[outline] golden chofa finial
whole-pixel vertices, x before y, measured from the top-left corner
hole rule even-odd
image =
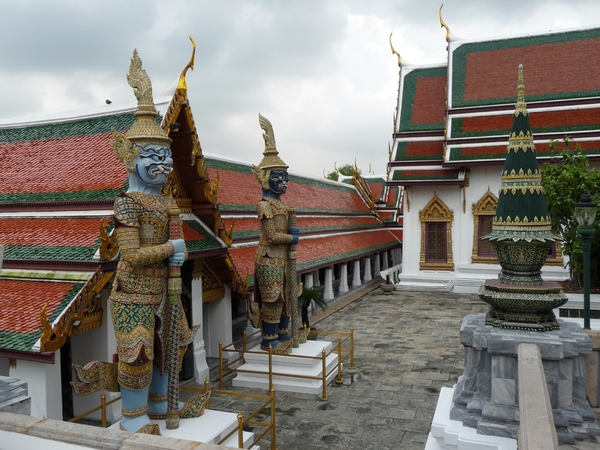
[[[524,76],[523,65],[519,63],[518,69],[518,73],[517,100],[516,104],[515,115],[520,113],[527,114],[524,91],[525,90],[524,81]]]
[[[446,23],[443,21],[442,17],[442,13],[443,3],[442,3],[439,10],[439,18],[441,27],[446,29],[446,34],[445,39],[449,44],[450,38],[450,30]]]
[[[192,54],[189,63],[185,67],[182,72],[179,79],[178,85],[178,89],[187,90],[186,81],[186,74],[188,69],[193,70],[195,60],[196,44],[194,40],[190,34],[189,38],[192,44]]]
[[[397,55],[398,61],[398,67],[401,67],[402,62],[401,61],[401,57],[399,53],[394,49],[392,42],[392,34],[394,33],[390,33],[389,40],[391,50],[392,54],[393,54]]]

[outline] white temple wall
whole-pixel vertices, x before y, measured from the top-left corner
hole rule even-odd
[[[11,368],[9,376],[17,378],[27,382],[28,386],[28,394],[31,398],[31,416],[59,420],[63,420],[62,407],[61,374],[60,365],[60,353],[58,350],[55,354],[55,360],[54,364],[47,364],[38,362],[23,360],[17,360],[16,368]]]
[[[410,187],[409,192],[410,210],[407,210],[406,201],[404,208],[404,235],[402,253],[402,268],[401,281],[403,285],[430,285],[440,287],[444,285],[456,292],[478,293],[479,286],[485,279],[496,278],[501,268],[499,264],[475,264],[471,262],[473,245],[474,227],[472,208],[489,189],[497,197],[501,183],[502,165],[473,166],[469,173],[469,186],[464,189],[457,186],[424,186]],[[452,246],[454,265],[454,271],[419,270],[421,242],[421,228],[419,213],[433,197],[435,193],[453,213],[452,232]],[[568,277],[568,273],[563,267],[546,265],[542,270],[542,275],[545,280],[552,281],[562,280]]]
[[[231,295],[231,291],[229,287],[225,285],[225,295],[223,299],[204,304],[203,321],[206,356],[218,358],[219,354],[219,342],[222,342],[224,346],[232,343],[232,318]]]
[[[9,360],[8,358],[0,357],[0,376],[9,376]]]

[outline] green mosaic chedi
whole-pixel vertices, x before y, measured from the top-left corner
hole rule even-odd
[[[524,94],[523,68],[520,64],[518,75],[518,95],[502,178],[497,208],[492,223],[492,232],[481,239],[491,241],[502,269],[497,280],[487,280],[479,290],[480,299],[492,306],[486,318],[486,324],[504,328],[538,331],[558,329],[559,325],[552,310],[564,304],[568,300],[557,282],[544,282],[541,276],[541,270],[551,249],[552,243],[561,239],[552,233],[550,217],[548,213],[534,146]]]
[[[533,141],[524,95],[523,68],[520,64],[518,75],[518,95],[502,178],[496,213],[492,223],[492,233],[482,238],[492,242],[503,270],[499,277],[501,282],[510,284],[527,285],[539,285],[543,284],[540,274],[543,265],[550,250],[552,243],[560,239],[551,232],[551,220],[548,213]]]

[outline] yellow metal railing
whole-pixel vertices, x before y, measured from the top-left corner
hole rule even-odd
[[[248,398],[262,401],[259,407],[245,418],[241,412],[237,413],[238,424],[237,428],[222,438],[217,444],[220,445],[230,438],[236,431],[238,435],[238,444],[239,448],[243,448],[243,426],[248,425],[266,427],[257,437],[255,434],[253,442],[249,446],[249,448],[257,444],[267,433],[271,432],[271,450],[276,450],[275,404],[275,388],[270,389],[269,394],[265,395],[252,394],[222,390],[211,390],[209,381],[206,379],[204,388],[188,386],[181,386],[180,390],[186,390],[204,392],[211,392],[211,399],[215,395],[222,395]],[[269,408],[270,421],[262,421],[254,420],[255,417],[262,412],[265,408]],[[206,408],[210,408],[210,399],[207,403]]]
[[[342,385],[342,369],[344,361],[349,360],[348,369],[355,370],[354,355],[354,329],[350,328],[350,332],[313,330],[308,334],[315,334],[337,336],[337,345],[333,345],[328,353],[324,348],[320,356],[312,356],[288,354],[277,354],[278,357],[289,357],[320,360],[322,365],[321,376],[313,376],[273,372],[273,353],[271,348],[268,353],[268,371],[249,370],[240,368],[245,361],[245,354],[264,354],[264,352],[248,351],[247,346],[247,339],[261,333],[258,331],[248,336],[244,330],[242,338],[226,346],[219,342],[219,388],[223,389],[224,385],[223,378],[225,373],[239,373],[268,374],[269,390],[273,389],[273,376],[317,380],[322,380],[322,390],[321,401],[327,401],[327,380],[333,371],[337,370],[336,382]],[[337,353],[337,365],[327,372],[327,357],[334,352]],[[238,357],[230,361],[224,362],[223,352],[237,353]],[[236,349],[237,345],[242,349]]]
[[[101,412],[101,425],[103,428],[107,428],[106,411],[106,407],[111,404],[112,404],[121,399],[121,397],[119,396],[113,399],[108,402],[106,400],[106,396],[103,391],[100,397],[101,402],[100,406],[88,411],[81,414],[68,420],[68,422],[76,422],[100,410]]]
[[[238,411],[237,416],[237,427],[219,441],[216,445],[221,445],[237,432],[239,449],[244,447],[243,429],[245,425],[252,425],[266,428],[259,436],[254,435],[254,439],[249,448],[259,443],[260,440],[270,432],[271,444],[271,450],[276,450],[275,404],[275,388],[270,389],[269,395],[260,395],[221,390],[210,390],[210,383],[207,379],[204,384],[204,388],[188,386],[180,386],[180,390],[186,390],[203,392],[211,392],[211,397],[214,395],[223,395],[240,397],[253,399],[262,401],[259,407],[245,418],[242,413]],[[101,423],[103,428],[107,428],[106,411],[106,407],[111,404],[121,399],[121,395],[107,402],[104,391],[101,395],[101,405],[93,409],[83,413],[67,421],[70,422],[76,422],[84,418],[97,411],[101,410]],[[261,421],[253,419],[261,413],[265,408],[269,408],[270,421]],[[205,406],[206,409],[210,409],[210,397]]]

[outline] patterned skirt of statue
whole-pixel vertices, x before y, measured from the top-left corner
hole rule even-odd
[[[285,315],[286,269],[285,260],[278,258],[259,257],[255,262],[255,300],[262,309],[263,313],[262,319],[269,323],[279,323],[279,317],[283,309]],[[269,311],[273,309],[272,313],[273,317],[270,317]]]
[[[119,355],[118,372],[118,383],[123,387],[134,390],[141,390],[150,385],[153,367],[157,367],[162,372],[164,364],[166,335],[167,331],[163,325],[166,321],[167,291],[167,278],[150,277],[118,271],[111,297],[111,313],[117,344],[117,351]],[[192,342],[196,329],[189,329],[183,308],[179,307],[180,315],[178,321],[179,343],[178,342],[179,366],[188,345]],[[123,278],[134,281],[138,292],[132,294],[115,288]],[[140,285],[148,288],[144,293],[140,293]]]

